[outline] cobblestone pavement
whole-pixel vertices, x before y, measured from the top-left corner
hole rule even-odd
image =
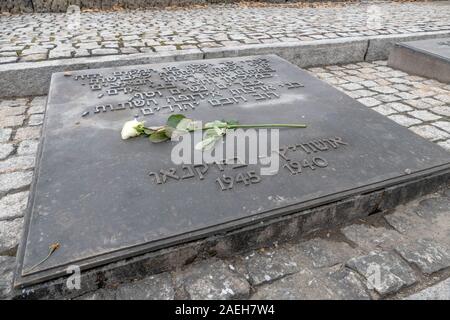
[[[249,44],[286,43],[351,37],[385,35],[450,30],[450,1],[400,3],[368,1],[370,2],[310,8],[281,5],[273,5],[269,7],[252,7],[237,4],[215,5],[199,8],[169,10],[159,9],[143,11],[83,12],[79,17],[62,13],[48,13],[13,15],[0,15],[0,63],[8,63],[79,57],[183,50],[197,48],[232,47]]]
[[[298,242],[280,245],[239,255],[230,260],[210,259],[197,262],[175,272],[158,274],[137,282],[121,284],[116,287],[102,289],[80,298],[87,299],[111,299],[146,298],[171,299],[176,298],[207,299],[212,298],[229,299],[233,298],[288,299],[296,298],[355,299],[401,298],[409,296],[416,299],[447,298],[450,286],[450,185],[441,192],[426,196],[390,212],[380,213],[335,229],[322,231]],[[361,63],[308,69],[315,75],[355,98],[368,107],[384,115],[450,151],[450,85],[407,74],[387,67],[385,60],[371,63]],[[9,100],[0,100],[0,297],[7,297],[10,292],[10,283],[29,190],[45,107],[45,97],[32,97]]]

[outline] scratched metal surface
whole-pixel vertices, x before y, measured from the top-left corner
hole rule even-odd
[[[388,184],[431,168],[447,168],[450,161],[448,153],[375,112],[368,109],[356,101],[277,56],[266,56],[196,61],[195,64],[232,62],[239,64],[259,58],[265,59],[276,72],[262,81],[273,85],[279,98],[258,101],[248,96],[247,101],[215,107],[205,99],[192,109],[182,112],[188,117],[208,121],[218,119],[237,119],[242,123],[308,123],[308,129],[280,129],[280,145],[293,145],[321,138],[339,137],[347,144],[314,154],[327,160],[329,166],[322,168],[303,168],[302,173],[293,175],[285,168],[281,168],[278,174],[261,177],[262,181],[248,186],[237,182],[231,190],[222,191],[215,180],[223,173],[211,166],[202,181],[197,177],[177,181],[169,177],[165,184],[156,184],[148,172],[175,167],[170,161],[170,155],[174,142],[153,144],[143,137],[122,141],[119,133],[124,121],[131,119],[139,110],[131,109],[93,113],[93,105],[126,101],[133,93],[99,97],[99,91],[91,91],[88,84],[83,86],[74,76],[91,73],[111,74],[116,71],[151,68],[160,72],[163,67],[176,67],[183,69],[193,62],[184,62],[73,72],[71,76],[56,73],[52,79],[37,171],[33,185],[33,196],[27,217],[26,231],[19,250],[19,273],[15,283],[25,284],[41,281],[64,273],[64,266],[75,263],[87,268],[132,255],[192,239],[257,221],[260,216],[267,220],[272,215],[289,212],[289,208],[330,196],[376,184]],[[149,125],[163,124],[171,111],[166,108],[144,117]],[[59,242],[62,246],[46,262],[33,270],[28,270],[47,254],[49,244]],[[299,148],[290,152],[286,155],[295,160],[313,157]],[[226,174],[231,175],[259,168],[227,169]],[[305,86],[289,89],[284,83],[300,82]],[[176,86],[184,93],[186,86],[180,82]],[[84,117],[80,116],[87,111],[91,112]]]

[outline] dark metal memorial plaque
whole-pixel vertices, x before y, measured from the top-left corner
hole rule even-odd
[[[449,171],[450,153],[362,105],[346,95],[275,55],[226,59],[207,60],[91,70],[54,74],[52,78],[43,133],[25,231],[19,252],[19,267],[15,285],[27,285],[63,275],[67,266],[74,264],[86,269],[113,261],[196,239],[295,212],[351,195],[378,189],[433,173]],[[123,123],[137,115],[149,125],[162,125],[172,113],[182,113],[191,118],[204,121],[234,119],[242,123],[307,123],[307,129],[280,129],[279,154],[280,168],[278,173],[269,176],[260,174],[259,165],[227,164],[174,165],[171,161],[171,151],[176,142],[153,144],[143,137],[122,141],[120,133]],[[37,265],[48,254],[51,243],[60,243],[60,248],[41,264]]]
[[[450,83],[450,38],[440,38],[436,39],[432,39],[404,42],[396,44],[390,54],[388,64],[393,67],[413,74],[438,80],[442,82]]]

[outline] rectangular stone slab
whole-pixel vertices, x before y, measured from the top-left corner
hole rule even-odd
[[[442,82],[450,83],[450,38],[439,38],[435,39],[431,39],[398,43],[394,47],[390,53],[388,63],[389,66],[402,70],[406,72],[425,77],[435,79]]]
[[[16,286],[26,286],[66,274],[66,267],[75,264],[87,269],[129,257],[239,228],[335,201],[353,195],[365,193],[433,174],[448,173],[450,165],[449,153],[354,100],[348,96],[277,56],[270,55],[237,58],[183,62],[60,73],[53,75],[48,100],[45,120],[24,234],[20,247]],[[170,157],[175,142],[153,144],[143,137],[122,141],[120,134],[123,123],[137,115],[149,125],[163,125],[170,114],[178,112],[197,120],[235,119],[242,123],[307,123],[308,129],[280,129],[280,171],[274,175],[248,179],[248,185],[237,180],[251,171],[259,172],[260,165],[238,167],[209,165],[207,171],[202,168],[182,168],[173,164]],[[224,175],[235,178],[232,189],[223,190],[216,180]],[[170,174],[159,185],[151,172],[159,173],[162,169]],[[35,266],[46,257],[52,243],[60,243],[60,248],[41,264]],[[303,166],[301,173],[294,174],[289,162],[299,161]]]

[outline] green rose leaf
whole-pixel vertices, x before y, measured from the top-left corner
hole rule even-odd
[[[163,142],[169,139],[170,138],[166,135],[166,131],[165,130],[162,130],[154,132],[149,136],[150,141],[154,143],[158,143]]]
[[[179,121],[180,122],[176,125],[176,129],[179,130],[183,131],[187,131],[193,121],[192,119],[184,118]]]
[[[180,122],[181,120],[187,118],[184,115],[180,114],[174,114],[170,116],[169,117],[167,121],[167,126],[174,128],[178,127],[177,126]]]
[[[221,139],[221,136],[212,136],[210,137],[205,139],[195,145],[195,149],[198,150],[208,150],[213,148],[217,141]]]
[[[216,120],[212,122],[206,123],[204,127],[208,129],[208,128],[221,127],[226,127],[227,125],[227,123],[222,121]]]
[[[144,134],[149,135],[150,135],[156,131],[149,128],[143,128],[142,131]]]
[[[221,120],[225,122],[229,125],[237,125],[240,123],[236,120]]]

